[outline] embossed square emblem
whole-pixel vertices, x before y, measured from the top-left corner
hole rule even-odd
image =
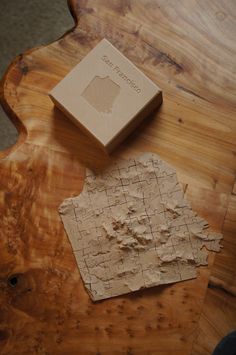
[[[49,94],[54,103],[77,125],[91,136],[108,152],[112,150],[146,117],[156,108],[162,103],[162,93],[160,88],[154,83],[108,41],[104,38],[66,76]]]

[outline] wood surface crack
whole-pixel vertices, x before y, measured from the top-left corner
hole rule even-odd
[[[176,87],[177,88],[189,94],[199,98],[205,101],[209,102],[207,99],[200,95],[194,92],[193,91],[182,86],[177,84]]]
[[[140,28],[142,28],[142,26],[138,29],[132,32],[133,31],[130,32],[113,23],[112,27],[117,29],[118,31],[123,32],[131,36],[135,36],[137,39],[138,33],[139,35],[139,40],[147,46],[148,46],[150,51],[153,56],[154,62],[154,66],[160,63],[164,63],[171,66],[175,68],[176,73],[178,74],[184,71],[183,65],[176,62],[171,56],[171,55],[160,50],[155,47],[150,43],[141,37],[140,32]],[[109,23],[102,18],[101,18],[93,13],[95,12],[89,11],[89,15],[104,23],[104,26],[109,26]],[[87,35],[93,36],[94,35],[94,31],[92,31],[91,27],[87,28],[81,27],[77,30],[83,30],[85,31]],[[100,32],[98,33],[103,36],[104,36],[105,29],[101,28],[96,28],[96,33]]]
[[[213,289],[220,290],[233,297],[236,297],[236,288],[233,286],[228,286],[225,282],[220,280],[215,277],[211,276],[209,281],[208,286],[209,289]]]
[[[150,47],[152,51],[152,53],[154,57],[154,64],[165,63],[171,66],[175,67],[176,73],[180,73],[180,72],[184,71],[182,64],[177,63],[169,54],[162,51],[156,48],[151,44],[145,40],[141,38],[140,39],[140,40]]]

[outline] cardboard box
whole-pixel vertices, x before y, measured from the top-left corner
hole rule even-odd
[[[55,105],[63,111],[73,122],[96,140],[107,152],[111,152],[136,126],[156,108],[162,103],[162,94],[161,89],[148,78],[109,42],[104,38],[98,45],[94,47],[82,61],[77,65],[74,68],[49,94]]]

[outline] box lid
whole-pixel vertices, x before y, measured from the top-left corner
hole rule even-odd
[[[54,89],[49,94],[56,105],[78,125],[89,133],[105,148],[109,150],[109,145],[120,135],[124,138],[128,134],[130,123],[139,118],[137,117],[152,101],[152,109],[161,103],[161,89],[156,85],[109,42],[104,38],[86,55],[80,63],[76,65]],[[145,112],[148,113],[146,108]]]

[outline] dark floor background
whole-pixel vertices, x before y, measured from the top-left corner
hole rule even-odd
[[[0,0],[0,76],[1,78],[10,63],[16,56],[26,50],[34,47],[52,42],[65,33],[68,29],[72,27],[74,23],[69,11],[66,0]],[[18,133],[0,106],[0,150],[7,148],[16,142]]]

